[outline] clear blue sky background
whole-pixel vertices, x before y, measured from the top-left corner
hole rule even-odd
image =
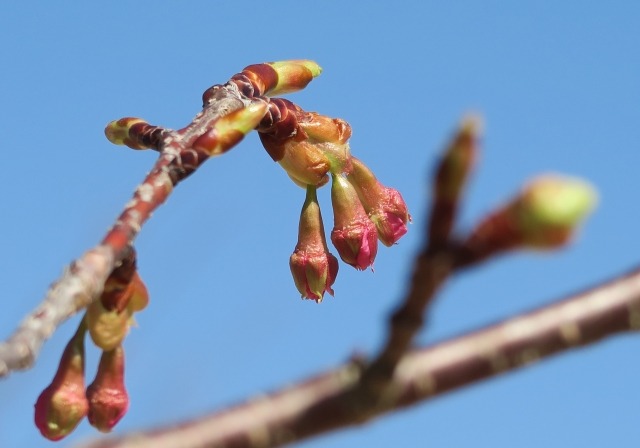
[[[420,335],[420,344],[456,335],[542,304],[626,270],[638,262],[640,81],[640,4],[634,1],[422,2],[210,2],[107,2],[4,2],[0,7],[0,118],[3,187],[0,191],[0,336],[5,338],[38,302],[64,265],[98,242],[155,159],[155,154],[113,146],[102,136],[105,123],[123,116],[140,116],[155,124],[181,128],[199,111],[201,92],[255,62],[297,58],[315,59],[324,67],[323,75],[291,99],[307,109],[348,120],[353,127],[352,152],[373,167],[381,181],[402,191],[416,221],[398,247],[380,249],[374,272],[358,272],[342,264],[333,297],[320,305],[300,300],[289,273],[288,258],[296,242],[297,221],[304,194],[267,155],[254,134],[225,156],[211,161],[183,184],[145,227],[137,242],[140,270],[153,300],[126,341],[130,410],[115,432],[151,427],[194,417],[342,363],[354,350],[371,353],[380,345],[388,312],[401,295],[418,244],[426,205],[425,177],[461,115],[477,110],[487,119],[483,153],[466,201],[460,228],[467,228],[536,173],[555,171],[586,177],[600,190],[601,204],[572,247],[554,255],[518,254],[498,260],[452,280],[432,310],[429,329]],[[478,385],[359,428],[304,442],[302,447],[567,447],[625,446],[637,439],[640,365],[638,336],[624,336]],[[52,377],[62,350],[77,321],[76,316],[46,344],[35,368],[0,382],[0,447],[49,447],[32,424],[33,402]],[[98,435],[85,421],[60,447]],[[319,194],[328,228],[332,224],[327,188]],[[91,380],[99,355],[92,349],[86,366]]]

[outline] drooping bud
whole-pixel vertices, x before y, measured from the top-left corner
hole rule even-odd
[[[305,200],[300,218],[298,242],[290,260],[290,267],[295,284],[302,297],[321,302],[326,291],[333,296],[332,286],[338,271],[338,261],[329,251],[327,247],[322,219],[316,193],[316,187],[308,186]]]
[[[90,424],[102,432],[110,432],[126,413],[129,405],[129,398],[124,383],[124,351],[121,344],[112,350],[103,352],[94,381],[87,389],[86,394],[89,403],[88,418]]]
[[[411,219],[406,204],[401,195],[397,190],[383,185],[378,181],[370,169],[359,159],[352,157],[352,170],[348,177],[349,182],[353,185],[364,208],[375,225],[380,241],[387,246],[393,246],[407,231],[407,224]]]
[[[544,175],[529,183],[517,197],[491,214],[480,223],[462,246],[462,264],[468,265],[510,249],[525,247],[537,249],[556,249],[566,244],[575,233],[580,224],[596,204],[596,193],[590,185],[582,180],[556,175]]]
[[[221,155],[241,141],[245,135],[255,128],[259,123],[267,110],[267,104],[263,101],[256,100],[244,107],[221,117],[214,123],[212,128],[196,139],[192,144],[192,148],[197,151],[201,151],[205,153],[210,157]]]
[[[309,60],[290,60],[286,61],[282,61],[251,65],[243,69],[241,74],[249,78],[257,89],[256,95],[265,95],[274,96],[294,92],[303,89],[314,78],[320,75],[322,71],[321,67],[313,61]]]
[[[35,423],[43,436],[52,441],[60,440],[72,432],[88,413],[89,405],[85,394],[84,371],[84,337],[86,329],[82,321],[77,331],[65,348],[57,371],[52,382],[40,395],[35,404]]]
[[[110,122],[106,127],[104,132],[108,140],[112,143],[118,145],[125,145],[133,149],[158,149],[162,135],[165,129],[161,127],[151,125],[139,118],[130,117],[126,117]]]
[[[353,186],[342,175],[333,175],[331,195],[334,217],[334,227],[331,234],[331,239],[343,261],[359,270],[363,270],[372,265],[377,253],[377,232],[375,226],[366,213]]]

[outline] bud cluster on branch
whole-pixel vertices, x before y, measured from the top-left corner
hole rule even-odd
[[[339,261],[329,250],[316,190],[331,182],[331,199],[334,221],[329,237],[341,260],[358,270],[373,269],[379,242],[391,247],[406,233],[411,217],[400,192],[381,183],[365,163],[353,156],[348,142],[352,131],[347,121],[307,111],[288,100],[273,96],[301,90],[322,71],[314,61],[295,60],[250,65],[224,84],[209,87],[202,96],[203,108],[188,126],[178,130],[152,125],[139,118],[126,117],[109,123],[104,132],[111,142],[138,150],[151,149],[160,153],[156,162],[99,245],[75,260],[48,292],[42,304],[25,319],[10,339],[0,344],[0,376],[32,365],[43,343],[60,324],[80,310],[87,311],[65,349],[53,381],[39,396],[35,405],[35,424],[45,437],[57,441],[70,433],[85,416],[99,430],[108,433],[127,412],[129,399],[124,383],[124,340],[134,322],[133,315],[148,306],[148,292],[137,271],[133,242],[143,225],[182,180],[194,173],[207,159],[225,153],[241,141],[247,133],[256,130],[267,153],[305,193],[299,224],[298,241],[289,261],[294,283],[302,297],[321,303],[326,292],[332,295]],[[472,358],[454,362],[435,348],[425,355],[435,366],[425,368],[411,348],[416,335],[423,327],[428,308],[449,276],[514,249],[556,249],[568,243],[596,201],[595,191],[580,179],[552,174],[543,175],[526,184],[513,198],[489,213],[466,233],[459,233],[455,226],[464,191],[479,151],[480,121],[473,116],[462,121],[435,168],[430,211],[424,221],[424,243],[417,255],[408,289],[389,319],[386,340],[375,357],[353,361],[341,370],[274,396],[273,402],[304,389],[304,400],[296,396],[299,413],[293,416],[286,405],[269,413],[262,412],[258,425],[264,446],[275,446],[339,427],[360,423],[377,415],[450,389],[439,376],[438,365],[461,386],[479,378],[472,337],[460,341]],[[583,300],[586,311],[552,319],[544,310],[526,319],[534,328],[531,341],[509,340],[493,330],[475,335],[485,342],[481,377],[487,377],[516,366],[527,350],[542,357],[566,347],[638,326],[635,279],[626,296],[616,298],[616,307],[600,308],[617,321],[610,329],[592,318],[593,296],[578,297],[570,306],[578,310]],[[189,432],[196,446],[254,446],[249,422],[244,433],[213,432],[194,424],[151,434],[152,446],[161,446],[182,431]],[[85,387],[85,333],[102,352],[94,382]],[[251,414],[254,405],[249,404],[237,412]],[[224,420],[224,415],[212,418],[212,427]],[[618,302],[628,305],[622,314]]]

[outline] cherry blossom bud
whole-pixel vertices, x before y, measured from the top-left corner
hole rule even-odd
[[[351,158],[348,140],[351,135],[351,129],[348,123],[340,119],[334,119],[312,112],[307,112],[289,101],[282,99],[273,99],[270,104],[270,110],[258,129],[261,141],[271,158],[279,163],[296,184],[305,188],[307,184],[319,187],[328,182],[328,173],[343,173],[351,170]]]
[[[35,423],[43,436],[52,441],[60,440],[72,432],[87,414],[89,406],[85,393],[84,372],[84,337],[86,330],[83,322],[67,345],[62,356],[58,369],[51,384],[40,394],[35,405]]]
[[[88,419],[90,424],[102,432],[110,432],[126,413],[129,405],[129,398],[124,383],[124,351],[121,345],[112,350],[103,352],[95,379],[87,389],[86,394],[89,404]]]
[[[393,246],[407,231],[407,224],[411,219],[406,204],[401,195],[397,190],[382,185],[368,167],[358,159],[352,157],[352,170],[348,177],[349,182],[353,185],[365,210],[376,227],[379,239],[385,246]]]
[[[321,74],[322,70],[320,66],[315,62],[310,60],[288,60],[267,63],[255,64],[245,67],[241,73],[233,76],[232,79],[238,82],[249,81],[253,88],[252,94],[260,96],[265,95],[274,96],[297,91],[303,89],[312,80]]]
[[[300,218],[298,242],[290,260],[290,267],[295,284],[302,297],[314,300],[318,303],[322,301],[325,292],[333,295],[332,287],[338,271],[338,261],[328,250],[319,206],[317,199],[315,187],[308,186],[305,202],[303,206]]]
[[[508,203],[487,216],[476,228],[463,245],[461,264],[468,265],[510,249],[525,247],[540,249],[554,249],[565,245],[575,233],[579,225],[595,205],[596,195],[592,187],[582,180],[554,175],[547,175],[537,178],[526,186],[522,192]]]
[[[364,209],[353,186],[342,175],[333,175],[333,179],[331,195],[334,215],[334,227],[331,234],[331,239],[343,261],[359,270],[363,270],[372,265],[377,253],[377,235],[376,228]]]
[[[531,247],[543,249],[551,249],[559,247],[567,243],[575,233],[578,226],[593,208],[596,201],[596,193],[590,185],[580,179],[551,175],[546,175],[538,178],[526,186],[520,197],[510,206],[509,212],[518,223],[525,244]]]
[[[122,270],[127,267],[123,265],[108,278],[101,298],[92,302],[86,310],[86,320],[90,335],[94,343],[103,350],[109,351],[118,346],[127,334],[134,321],[133,314],[145,308],[148,303],[148,292],[136,270],[124,277],[127,282],[123,285]]]

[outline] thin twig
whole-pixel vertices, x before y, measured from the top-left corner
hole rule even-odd
[[[209,156],[201,151],[195,151],[191,147],[198,138],[208,132],[215,121],[247,105],[250,99],[243,95],[232,82],[214,89],[209,102],[188,126],[180,130],[153,134],[154,138],[147,138],[147,143],[155,143],[160,155],[152,170],[138,187],[133,196],[101,243],[70,264],[59,279],[51,286],[40,305],[24,319],[12,335],[4,342],[0,343],[0,377],[4,377],[12,371],[31,367],[38,355],[42,345],[52,334],[58,326],[79,311],[87,307],[100,294],[108,276],[127,252],[127,248],[134,240],[142,226],[155,210],[168,198],[174,186],[196,169]]]
[[[416,404],[450,391],[511,371],[561,352],[588,345],[619,333],[640,329],[640,269],[611,280],[592,289],[572,296],[564,300],[471,333],[420,350],[416,350],[403,357],[394,374],[384,401],[385,406],[376,408],[375,416]],[[152,446],[156,448],[240,448],[281,446],[333,430],[363,423],[375,415],[358,415],[346,399],[362,374],[362,365],[352,361],[338,368],[282,390],[202,418],[169,427],[86,443],[81,448],[135,448]]]

